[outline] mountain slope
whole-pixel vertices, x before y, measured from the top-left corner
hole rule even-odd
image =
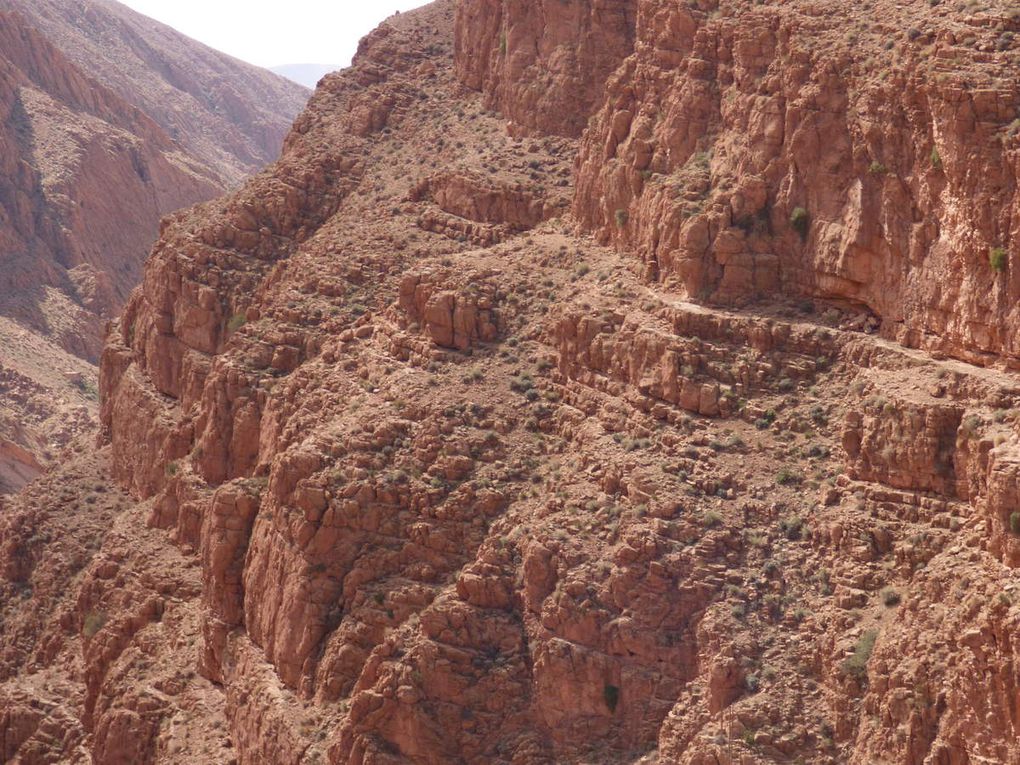
[[[295,115],[304,106],[309,93],[283,78],[212,49],[113,0],[1,0],[0,7],[15,9],[85,73],[146,114],[188,153],[229,186],[274,159]]]
[[[86,423],[95,415],[96,370],[103,324],[113,317],[141,276],[141,265],[165,214],[223,192],[276,155],[288,124],[305,100],[306,91],[275,76],[209,50],[114,3],[40,0],[28,3],[7,0],[0,5],[0,262],[0,370],[14,381],[0,396],[0,492],[16,487],[55,457],[75,430],[57,423]]]
[[[169,220],[102,354],[103,447],[9,501],[0,519],[5,565],[0,575],[0,743],[23,762],[471,765],[760,765],[766,763],[940,765],[1020,762],[1020,384],[1010,335],[977,338],[978,321],[924,323],[936,311],[974,319],[992,268],[1009,303],[1020,296],[1010,276],[1016,196],[1015,90],[999,78],[1020,56],[1012,2],[872,2],[865,8],[836,0],[765,2],[443,0],[385,23],[364,40],[352,69],[326,77],[289,135],[281,159],[235,192]],[[860,222],[824,196],[835,186],[892,242],[906,228],[922,248],[876,261],[860,293],[826,282],[825,243],[840,240],[855,259]],[[948,155],[939,174],[914,151],[892,152],[883,172],[852,149],[860,132],[880,147],[905,147],[929,132]],[[943,229],[962,233],[942,303],[926,301],[925,262],[944,263]],[[957,114],[918,109],[931,78],[941,86],[979,79],[989,87],[955,90]],[[871,298],[893,273],[904,274],[904,317]],[[992,232],[1003,238],[1004,268],[975,255]],[[968,186],[986,203],[980,216],[957,201]],[[879,34],[851,38],[841,24],[877,24]],[[787,209],[792,194],[810,201],[807,220]],[[892,330],[902,324],[926,329],[924,343]],[[843,91],[820,85],[869,69]],[[977,132],[957,128],[998,105]],[[914,23],[890,44],[885,24],[899,26]],[[864,101],[888,119],[866,119]]]

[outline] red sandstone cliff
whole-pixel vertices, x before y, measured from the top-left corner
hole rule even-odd
[[[461,763],[1019,763],[1020,388],[1004,333],[979,344],[968,309],[991,262],[960,250],[939,305],[874,267],[859,293],[825,280],[825,237],[877,224],[871,212],[837,222],[830,209],[854,183],[837,124],[863,130],[860,108],[816,83],[838,79],[838,51],[862,59],[886,50],[884,38],[847,48],[844,4],[808,0],[778,4],[512,3],[440,2],[390,21],[365,40],[352,69],[326,78],[290,134],[281,160],[234,194],[170,218],[103,354],[102,419],[109,446],[11,501],[3,514],[0,743],[18,762]],[[915,118],[969,147],[980,174],[955,176],[945,153],[939,201],[925,208],[917,155],[889,153],[882,176],[913,202],[881,198],[881,230],[912,230],[910,268],[936,268],[945,214],[976,235],[1012,214],[1013,193],[985,197],[984,224],[952,207],[953,183],[1010,190],[1010,142],[979,144],[948,117]],[[966,50],[932,55],[956,77],[995,75],[1017,61],[1010,10],[995,1],[976,11],[948,2],[910,5],[915,34],[959,42]],[[883,121],[867,122],[882,147],[906,146],[916,136],[894,114],[921,96],[905,84]],[[782,122],[728,122],[711,110],[730,78],[744,89],[720,101]],[[945,311],[916,343],[887,308],[902,309],[902,326]],[[892,3],[874,2],[875,25],[898,21]],[[803,225],[783,208],[795,190],[807,214]],[[500,23],[522,66],[501,60]],[[806,89],[825,106],[796,105]],[[806,123],[822,132],[807,151]],[[577,66],[597,49],[600,66]]]
[[[980,363],[1016,364],[1018,356],[1018,237],[1020,233],[1020,122],[1020,84],[1015,76],[1020,18],[1009,3],[993,4],[979,13],[955,3],[937,4],[919,16],[915,2],[894,7],[831,3],[769,4],[740,9],[713,2],[673,5],[639,2],[636,53],[611,77],[604,100],[581,145],[575,213],[601,238],[636,250],[651,275],[686,296],[732,304],[780,294],[823,298],[862,307],[880,318],[882,335],[907,345],[949,353]]]
[[[514,0],[472,0],[459,5],[455,31],[456,71],[464,85],[483,92],[487,105],[498,108],[518,130],[534,130],[572,136],[581,134],[591,113],[603,102],[605,81],[633,48],[637,4],[632,0],[612,0],[566,3],[554,0],[531,3]]]

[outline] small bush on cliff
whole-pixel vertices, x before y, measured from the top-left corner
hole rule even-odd
[[[848,674],[852,675],[860,680],[866,678],[867,668],[878,634],[877,630],[870,630],[862,634],[855,646],[853,654],[842,663],[842,669]]]
[[[606,705],[610,712],[615,712],[619,702],[620,690],[617,686],[607,683],[604,687],[604,692],[603,694]]]
[[[799,516],[793,516],[783,519],[780,523],[780,529],[786,538],[793,542],[801,539],[803,534],[804,520]]]
[[[999,247],[995,247],[989,251],[989,262],[992,269],[997,272],[1003,272],[1006,268],[1008,261],[1008,257],[1005,248]]]
[[[241,328],[246,322],[246,315],[242,312],[238,312],[231,317],[228,323],[228,329],[230,332],[234,332]]]
[[[887,173],[887,168],[883,163],[876,161],[872,161],[869,167],[869,173],[873,175],[883,175]]]
[[[1020,535],[1020,512],[1014,512],[1010,515],[1009,522],[1011,532],[1015,535]]]
[[[777,475],[776,482],[779,485],[792,485],[801,483],[803,480],[802,476],[793,470],[783,467]]]
[[[934,168],[941,171],[943,168],[943,164],[942,159],[939,152],[937,148],[933,147],[931,154],[931,163]]]
[[[589,265],[585,263],[581,263],[574,268],[571,278],[572,281],[582,278],[589,274],[591,269]]]
[[[83,627],[83,633],[87,638],[91,638],[100,631],[107,621],[107,617],[105,613],[94,611],[90,611],[86,616]]]
[[[961,424],[960,430],[965,437],[969,439],[974,437],[979,429],[984,424],[978,415],[971,414],[964,418]]]
[[[887,588],[882,591],[882,601],[886,607],[893,607],[897,605],[901,602],[901,596],[899,592],[891,588]]]
[[[512,378],[510,385],[511,390],[523,394],[534,388],[534,382],[532,377],[526,373]]]
[[[617,209],[614,214],[614,217],[617,227],[622,228],[628,223],[629,219],[629,214],[627,210],[623,209]]]
[[[790,223],[796,232],[800,235],[802,239],[806,239],[809,233],[810,219],[808,211],[802,207],[797,207],[791,212]]]
[[[777,415],[775,411],[769,408],[762,417],[757,419],[755,423],[756,427],[760,430],[764,430],[769,428],[775,422]]]
[[[96,384],[88,379],[82,378],[75,380],[74,385],[82,394],[91,399],[98,400],[99,396],[99,392]]]

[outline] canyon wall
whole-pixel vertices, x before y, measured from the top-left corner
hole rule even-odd
[[[710,0],[674,5],[657,2],[524,4],[475,0],[459,5],[456,38],[458,76],[520,130],[576,135],[587,128],[581,144],[574,211],[582,225],[641,258],[649,275],[689,298],[731,305],[783,295],[826,299],[868,310],[880,320],[884,337],[980,363],[1013,363],[1017,356],[1017,279],[1018,193],[1020,93],[1013,71],[1020,21],[1008,8],[991,7],[985,15],[944,5],[917,19],[905,7],[885,13],[833,3],[747,6]]]
[[[866,309],[880,319],[882,335],[910,346],[947,353],[979,363],[1016,363],[1017,337],[1020,138],[1020,89],[1014,75],[1019,18],[1003,4],[979,13],[945,4],[916,17],[913,9],[831,3],[743,5],[711,2],[668,4],[639,2],[635,53],[614,73],[582,142],[574,212],[602,240],[635,251],[651,276],[690,298],[735,305],[785,294],[836,301]]]
[[[499,110],[518,129],[577,136],[585,128],[590,113],[603,101],[605,80],[632,50],[636,17],[635,0],[587,0],[565,3],[558,0],[542,0],[536,3],[516,0],[468,0],[459,5],[455,32],[456,72],[468,87],[483,91],[488,105]]]
[[[167,218],[139,286],[106,340],[101,381],[103,448],[4,505],[0,650],[0,737],[5,757],[34,762],[443,764],[656,763],[1019,763],[1020,596],[1020,387],[1004,337],[981,349],[951,322],[919,343],[891,343],[890,320],[859,296],[821,291],[813,273],[831,181],[844,173],[842,134],[826,121],[850,119],[839,98],[810,117],[824,124],[799,186],[808,218],[779,211],[772,170],[719,171],[767,135],[776,140],[770,166],[785,179],[794,165],[784,129],[750,124],[717,141],[710,98],[703,124],[694,103],[756,49],[762,78],[755,100],[838,75],[822,47],[846,45],[837,3],[639,3],[630,50],[627,5],[594,3],[504,5],[443,0],[388,21],[364,40],[352,69],[326,77],[286,140],[282,158],[234,194]],[[706,204],[678,229],[708,241],[698,258],[651,245],[654,211],[665,236],[676,197],[649,204],[657,159],[689,141],[699,151],[680,166],[687,201]],[[771,243],[707,293],[689,280],[744,242]],[[604,70],[581,67],[598,14],[614,13]],[[1007,18],[1003,1],[974,12],[975,56]],[[920,229],[939,228],[943,209],[889,205],[889,225],[913,215]],[[912,5],[919,27],[955,26],[960,9]],[[817,54],[773,58],[792,44],[783,26],[810,28]],[[530,51],[519,69],[501,63],[500,25],[513,23],[506,51]],[[527,104],[570,103],[577,113],[524,116]],[[1016,59],[1013,44],[988,52],[986,74]],[[561,79],[535,80],[544,61],[562,62]],[[893,3],[874,3],[883,25],[896,21]],[[896,289],[877,273],[866,290]],[[989,220],[1009,215],[989,202]]]

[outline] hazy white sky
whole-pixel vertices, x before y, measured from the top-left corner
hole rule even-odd
[[[294,63],[311,63],[347,65],[356,50],[358,41],[381,21],[398,10],[405,11],[425,4],[426,0],[119,0],[126,5],[212,47],[254,64],[266,67]]]

